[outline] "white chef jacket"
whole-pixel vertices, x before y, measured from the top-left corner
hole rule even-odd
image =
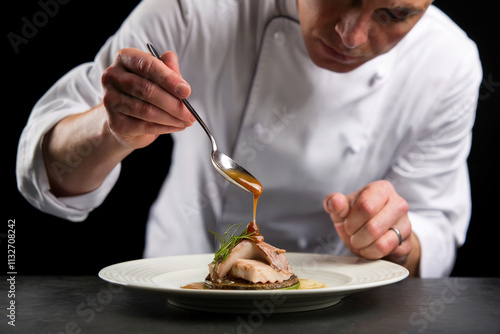
[[[179,55],[181,73],[192,88],[191,102],[211,129],[221,151],[231,156],[253,174],[263,185],[264,190],[257,207],[257,221],[267,242],[286,250],[319,253],[348,254],[322,204],[324,196],[332,192],[351,193],[376,180],[388,179],[410,206],[409,218],[422,246],[420,271],[423,278],[448,275],[453,267],[456,247],[464,242],[470,216],[471,204],[466,160],[470,149],[471,135],[482,71],[476,46],[444,13],[432,6],[409,34],[391,51],[348,73],[340,74],[317,67],[309,58],[301,33],[295,0],[196,1],[144,0],[133,12],[116,34],[107,41],[93,62],[79,66],[60,79],[43,97],[34,108],[19,143],[17,171],[19,189],[29,202],[43,211],[73,221],[81,221],[104,200],[118,178],[120,165],[112,171],[100,188],[90,193],[69,198],[56,198],[50,193],[40,148],[43,136],[55,123],[68,115],[86,111],[102,102],[101,75],[119,49],[126,47],[146,48],[146,42],[153,42],[160,51],[173,50]],[[207,230],[222,233],[229,224],[246,224],[252,220],[252,196],[224,181],[211,166],[209,141],[200,126],[196,125],[173,135],[174,147],[170,171],[150,212],[147,228],[145,257],[180,254],[213,252],[217,244]],[[78,153],[68,159],[68,167],[78,163]]]

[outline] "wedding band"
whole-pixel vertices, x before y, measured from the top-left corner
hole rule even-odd
[[[401,245],[403,240],[399,230],[396,228],[392,227],[388,229],[391,230],[395,232],[398,237],[399,241],[398,247],[400,245]]]

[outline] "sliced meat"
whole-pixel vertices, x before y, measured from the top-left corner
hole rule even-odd
[[[225,277],[230,273],[231,269],[235,262],[239,259],[258,259],[261,255],[254,242],[245,239],[238,243],[233,249],[227,258],[225,262],[220,262],[220,261],[215,264],[209,264],[209,272],[211,276],[212,280],[221,279]]]
[[[270,265],[258,260],[246,259],[239,259],[233,264],[231,271],[231,277],[241,278],[254,283],[271,283],[282,282],[289,279],[293,275],[277,271],[270,266]]]
[[[255,246],[259,249],[261,253],[270,265],[273,268],[277,271],[282,272],[285,274],[293,275],[293,270],[288,261],[285,255],[286,251],[284,249],[280,249],[273,246],[264,242],[256,243],[255,242]]]
[[[231,274],[232,268],[238,260],[257,260],[269,266],[280,274],[290,277],[293,273],[293,270],[287,260],[285,254],[286,250],[279,249],[264,242],[253,242],[255,241],[245,239],[238,243],[231,252],[225,262],[214,263],[209,264],[209,272],[212,280],[220,280]]]

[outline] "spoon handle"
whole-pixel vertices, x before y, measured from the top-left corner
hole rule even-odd
[[[213,147],[214,147],[214,151],[217,150],[216,147],[215,141],[213,136],[207,125],[206,125],[202,119],[191,105],[187,100],[188,99],[181,99],[181,100],[190,112],[196,119],[198,121],[209,137]]]
[[[212,145],[212,147],[213,151],[217,151],[217,146],[214,138],[211,132],[206,124],[187,100],[188,99],[181,99],[181,100],[190,112],[200,124],[208,136]],[[159,54],[153,44],[147,42],[147,46],[151,54],[156,57],[156,58],[161,60],[161,58]]]

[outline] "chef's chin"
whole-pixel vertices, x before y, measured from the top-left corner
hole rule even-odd
[[[362,65],[366,63],[366,59],[361,57],[347,57],[328,47],[318,40],[316,43],[312,43],[308,49],[309,56],[310,58],[316,66],[335,72],[340,73],[346,73],[354,70]]]

